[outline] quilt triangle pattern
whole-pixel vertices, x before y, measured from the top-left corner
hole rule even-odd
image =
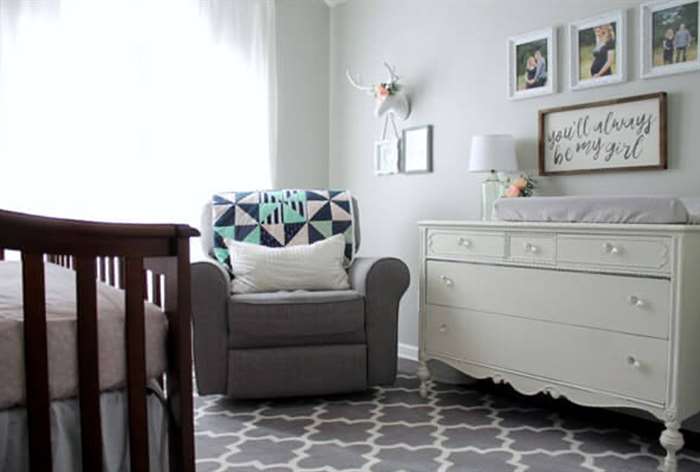
[[[274,247],[282,247],[296,245],[311,244],[337,234],[344,234],[346,242],[345,255],[348,266],[356,251],[354,224],[353,198],[350,192],[345,190],[301,189],[281,189],[283,190],[230,192],[217,194],[212,197],[212,212],[214,247],[212,255],[223,265],[230,269],[230,255],[226,245],[226,239]]]

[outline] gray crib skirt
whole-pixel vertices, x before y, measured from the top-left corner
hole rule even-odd
[[[104,470],[110,472],[118,472],[129,471],[127,399],[126,392],[121,390],[101,394],[101,415],[103,438]],[[80,423],[79,409],[77,399],[52,401],[50,408],[53,468],[57,472],[72,472],[81,470]],[[29,472],[28,451],[28,436],[26,418],[26,411],[23,407],[0,411],[0,471]],[[155,394],[149,394],[147,400],[149,432],[150,471],[167,471],[167,418],[164,406]]]

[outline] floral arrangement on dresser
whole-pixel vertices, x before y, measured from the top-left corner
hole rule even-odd
[[[533,195],[536,187],[536,181],[531,177],[525,175],[521,175],[508,184],[502,196],[508,198],[525,197],[529,197]]]

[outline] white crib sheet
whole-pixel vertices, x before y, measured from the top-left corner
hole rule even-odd
[[[48,334],[49,380],[51,399],[69,398],[76,395],[78,382],[77,368],[76,310],[75,272],[52,264],[45,264],[47,330]],[[21,279],[21,262],[0,262],[0,410],[24,404],[25,395],[22,286]],[[100,387],[102,391],[118,388],[124,385],[126,373],[124,327],[124,292],[98,282],[98,328]],[[152,304],[146,304],[145,317],[147,376],[151,378],[161,375],[166,369],[166,349],[167,319],[164,313]]]

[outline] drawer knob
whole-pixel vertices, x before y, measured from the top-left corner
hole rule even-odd
[[[627,364],[632,367],[636,369],[638,369],[642,366],[640,362],[636,357],[632,355],[628,355],[626,359]]]
[[[471,242],[470,240],[463,237],[460,237],[458,241],[458,245],[463,247],[468,248],[471,246]]]
[[[612,255],[616,255],[620,253],[621,249],[614,245],[608,242],[607,242],[603,244],[604,251]]]
[[[535,245],[532,244],[528,242],[524,244],[525,251],[529,252],[534,254],[539,252],[539,248]]]
[[[628,297],[628,300],[630,304],[636,307],[641,308],[645,306],[646,305],[645,301],[636,296],[633,295]]]
[[[447,331],[447,325],[443,323],[439,325],[439,331],[442,333],[446,333]]]
[[[452,279],[451,279],[445,275],[441,275],[440,278],[444,283],[446,286],[450,287],[454,284],[453,283]]]

